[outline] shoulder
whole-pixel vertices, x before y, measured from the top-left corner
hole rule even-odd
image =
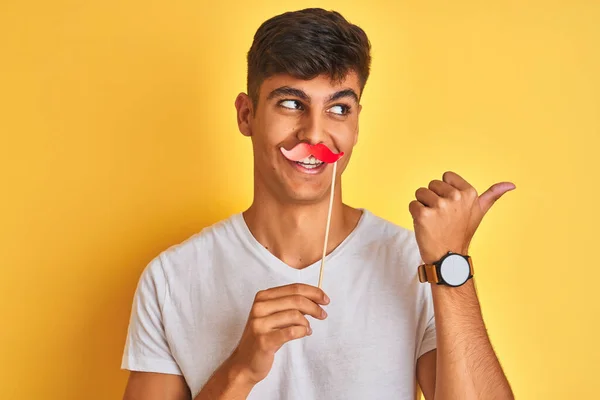
[[[202,268],[210,265],[210,261],[216,251],[230,246],[239,236],[235,225],[239,216],[235,214],[226,219],[217,222],[211,225],[206,227],[182,241],[172,245],[158,254],[147,266],[145,273],[154,276],[160,276],[167,282],[177,278],[189,276],[192,271],[197,271]]]

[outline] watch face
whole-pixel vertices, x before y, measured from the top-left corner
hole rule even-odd
[[[463,257],[456,254],[452,254],[444,259],[440,267],[440,273],[443,280],[448,284],[452,286],[460,286],[466,282],[470,274],[470,266],[467,260]]]

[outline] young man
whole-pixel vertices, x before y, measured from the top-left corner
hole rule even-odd
[[[359,101],[369,74],[370,44],[362,29],[347,22],[340,14],[315,8],[276,16],[259,27],[248,55],[248,94],[240,94],[235,101],[240,132],[252,140],[254,156],[254,200],[246,211],[214,225],[163,252],[146,267],[136,291],[122,367],[131,371],[125,395],[126,400],[277,399],[414,399],[418,380],[426,399],[511,399],[513,395],[488,339],[472,279],[472,265],[467,256],[469,242],[487,209],[505,192],[515,187],[509,183],[496,184],[481,196],[464,180],[450,171],[416,192],[416,199],[408,206],[414,220],[414,232],[379,218],[366,210],[349,207],[342,202],[340,177],[348,163],[358,134]],[[323,288],[317,288],[334,165],[320,162],[312,156],[296,162],[286,157],[287,152],[304,143],[325,145],[332,153],[345,153],[338,162]],[[442,284],[422,284],[419,279]]]

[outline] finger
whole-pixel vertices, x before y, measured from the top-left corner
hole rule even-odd
[[[432,211],[432,209],[428,207],[427,207],[420,202],[416,200],[414,200],[409,203],[409,210],[412,216],[415,221],[419,221],[422,217],[426,217],[428,213]]]
[[[448,171],[443,174],[443,181],[451,185],[457,189],[462,191],[467,189],[471,187],[471,185],[459,175],[451,171]]]
[[[479,203],[482,210],[484,214],[488,211],[495,202],[507,192],[516,189],[516,187],[513,183],[509,182],[502,182],[493,185],[485,192],[479,197]]]
[[[455,187],[447,183],[440,180],[434,180],[429,183],[428,188],[439,196],[445,198],[454,199],[458,191]]]
[[[292,295],[300,295],[309,299],[318,304],[329,304],[330,301],[322,289],[314,286],[298,283],[272,288],[258,292],[256,296],[256,301],[264,301]]]
[[[286,328],[273,331],[267,334],[267,341],[276,351],[282,346],[289,341],[302,338],[312,334],[312,330],[303,326],[294,325]]]
[[[254,303],[251,312],[252,317],[259,318],[279,312],[289,310],[297,310],[303,314],[312,316],[318,319],[325,319],[327,315],[325,311],[317,304],[313,301],[301,295],[293,295],[265,301],[258,301]]]
[[[275,329],[281,329],[296,325],[303,326],[309,328],[310,324],[308,320],[300,311],[296,310],[286,310],[261,318],[262,326],[265,334]]]
[[[437,206],[440,199],[438,195],[429,189],[421,187],[415,192],[415,196],[417,200],[425,206],[433,208]]]

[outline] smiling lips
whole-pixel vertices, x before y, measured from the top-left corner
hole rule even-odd
[[[325,145],[321,143],[314,145],[313,145],[304,142],[300,143],[290,150],[287,150],[281,146],[281,151],[285,157],[289,160],[297,162],[302,160],[311,155],[322,162],[329,163],[333,163],[339,160],[344,154],[343,152],[338,153],[334,153]]]

